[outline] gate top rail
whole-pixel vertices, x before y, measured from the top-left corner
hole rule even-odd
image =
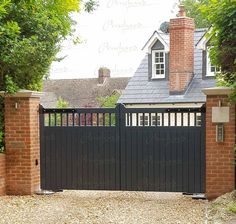
[[[116,109],[114,108],[60,108],[62,109],[56,108],[43,108],[42,106],[41,112],[44,113],[115,113]]]
[[[202,108],[125,108],[125,112],[130,113],[156,113],[154,112],[161,113],[178,113],[185,112],[183,113],[194,112],[200,112],[198,113],[204,112],[206,111],[204,107],[200,107]]]
[[[109,127],[114,126],[118,127],[120,125],[129,127],[142,126],[149,126],[147,127],[156,126],[200,126],[204,125],[204,120],[202,123],[203,116],[205,113],[205,106],[198,108],[126,108],[123,104],[118,104],[116,108],[64,108],[60,109],[56,108],[46,108],[40,107],[41,123],[44,126],[55,127],[59,126],[68,127],[72,126],[83,127]]]

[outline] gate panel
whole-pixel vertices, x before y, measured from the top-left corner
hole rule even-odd
[[[125,119],[122,120],[121,129],[121,189],[133,191],[141,190],[146,191],[184,192],[193,193],[202,193],[205,189],[204,183],[205,171],[205,128],[204,121],[205,117],[204,108],[157,109],[153,108],[144,109],[139,108],[135,109],[127,108],[123,108],[123,112]]]
[[[120,167],[118,130],[116,126],[112,126],[106,118],[107,117],[102,115],[103,119],[96,124],[95,123],[87,125],[79,126],[73,120],[74,127],[68,115],[67,117],[65,122],[58,122],[55,126],[55,121],[52,122],[51,118],[45,121],[45,114],[51,115],[63,112],[59,110],[42,109],[44,112],[44,117],[40,119],[42,120],[41,131],[41,181],[42,189],[52,190],[61,189],[77,189],[100,190],[100,189],[115,190],[120,188],[120,179],[119,175],[120,171]],[[91,111],[97,114],[103,112],[108,114],[116,112],[113,110],[100,110],[98,111]],[[89,108],[82,112],[90,113]],[[66,112],[71,112],[69,109]]]
[[[108,190],[151,191],[201,193],[205,192],[205,108],[174,108],[170,109],[144,108],[126,108],[122,105],[118,105],[116,109],[47,109],[41,108],[40,117],[41,131],[41,188],[49,190],[65,189]]]

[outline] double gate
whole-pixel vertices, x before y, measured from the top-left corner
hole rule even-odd
[[[163,108],[128,108],[118,104],[116,108],[91,108],[69,109],[48,109],[41,107],[40,111],[41,171],[41,188],[47,190],[70,189],[99,190],[155,191],[201,193],[205,192],[205,108],[173,108],[169,109]]]

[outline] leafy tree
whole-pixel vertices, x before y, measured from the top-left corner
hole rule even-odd
[[[100,104],[100,107],[109,108],[115,108],[118,100],[121,94],[117,92],[113,93],[112,95],[105,97],[99,97],[98,100]]]
[[[100,104],[100,107],[107,108],[115,108],[118,100],[121,94],[117,92],[115,92],[111,95],[106,97],[99,97],[98,100]],[[116,122],[114,114],[111,117],[111,124],[112,126],[116,124]],[[108,125],[109,125],[109,118],[107,115],[105,118],[105,124]]]
[[[93,10],[97,10],[96,9],[99,5],[97,1],[93,0],[90,0],[86,2],[85,3],[84,5],[85,11],[90,12],[95,11]]]
[[[42,85],[42,79],[49,74],[48,73],[52,61],[56,60],[56,55],[60,49],[60,43],[73,33],[73,26],[76,22],[71,19],[71,13],[80,11],[81,0],[57,0],[53,1],[49,0],[32,0],[28,1],[22,0],[0,0],[0,81],[0,90],[7,90],[7,83],[12,81],[15,90],[19,89],[25,89],[40,90]],[[84,9],[90,12],[95,9],[96,1],[89,0],[84,3]]]
[[[69,104],[68,102],[61,97],[59,97],[57,103],[57,108],[61,109],[62,108],[68,108]]]
[[[206,4],[210,1],[208,0],[181,0],[180,3],[185,6],[186,14],[189,17],[194,18],[195,22],[196,29],[197,28],[206,28],[210,27],[211,23],[207,19],[202,13],[200,9],[200,7],[202,4]]]
[[[73,26],[76,22],[71,19],[71,13],[80,11],[81,0],[27,0],[0,0],[0,89],[9,93],[14,93],[19,89],[40,90],[42,86],[42,82],[43,78],[48,76],[48,72],[52,61],[57,60],[56,55],[60,49],[61,42],[73,34]],[[0,149],[3,145],[2,140],[3,120],[2,116],[3,110],[3,106],[1,102],[0,109]],[[85,10],[91,12],[95,7],[96,1],[87,0],[89,1],[83,2]]]
[[[208,20],[212,25],[212,29],[210,30],[209,37],[211,37],[211,43],[213,46],[210,50],[210,55],[211,59],[215,65],[221,67],[221,73],[217,75],[218,85],[230,86],[234,87],[235,90],[231,97],[232,100],[236,101],[236,0],[209,0],[208,4],[201,5],[201,10],[203,14]]]

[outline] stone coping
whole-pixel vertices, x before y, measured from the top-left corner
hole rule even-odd
[[[206,95],[228,95],[234,92],[234,88],[228,87],[214,87],[212,88],[208,88],[202,89],[202,92]]]
[[[0,96],[5,97],[23,98],[39,98],[45,94],[42,92],[33,91],[29,90],[21,90],[19,91],[13,95],[6,94],[4,91],[0,91]]]

